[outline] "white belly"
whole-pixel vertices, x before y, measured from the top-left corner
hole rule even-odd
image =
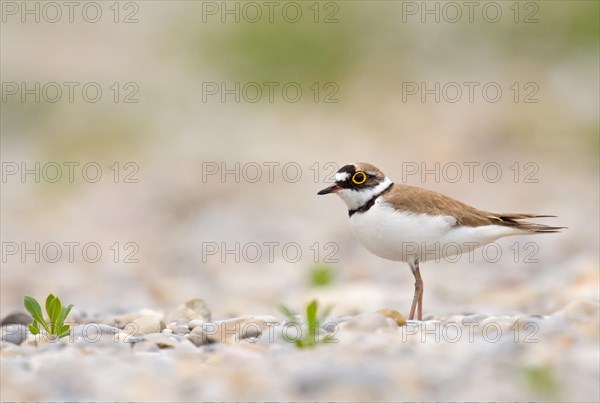
[[[504,236],[518,234],[523,232],[507,227],[493,225],[476,227],[454,227],[456,220],[450,216],[435,216],[395,211],[388,203],[381,203],[379,198],[372,207],[365,213],[355,213],[350,218],[350,223],[352,230],[361,243],[372,253],[386,259],[398,261],[408,261],[416,259],[420,261],[434,260],[471,251]]]

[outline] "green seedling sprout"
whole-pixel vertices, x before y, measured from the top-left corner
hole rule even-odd
[[[32,317],[33,321],[28,327],[31,333],[35,335],[40,334],[40,325],[50,335],[55,335],[61,338],[70,334],[70,326],[63,323],[74,305],[73,304],[63,307],[60,300],[52,294],[49,294],[46,300],[45,307],[48,318],[48,322],[44,319],[41,307],[35,298],[28,296],[24,296],[24,305],[26,309]]]
[[[326,336],[321,340],[319,340],[319,328],[331,311],[331,306],[326,307],[319,315],[318,312],[318,304],[317,300],[313,300],[306,306],[306,328],[301,329],[302,335],[303,336],[297,339],[293,339],[288,336],[284,335],[284,339],[287,341],[294,341],[297,347],[300,348],[314,347],[317,343],[326,343],[331,342],[332,338],[330,335]],[[280,305],[279,308],[283,314],[287,317],[289,322],[301,326],[294,311],[284,305]]]

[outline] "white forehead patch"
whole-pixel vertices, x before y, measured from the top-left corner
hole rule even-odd
[[[344,182],[350,175],[349,173],[345,172],[340,173],[338,172],[335,177],[336,178],[336,182]]]

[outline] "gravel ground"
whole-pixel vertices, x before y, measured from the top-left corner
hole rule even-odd
[[[166,314],[147,310],[139,313],[88,318],[76,314],[70,336],[57,340],[30,334],[22,324],[4,322],[0,355],[2,359],[2,400],[55,400],[59,401],[108,400],[123,401],[280,400],[393,401],[439,399],[443,390],[444,400],[551,401],[599,401],[599,302],[596,298],[576,301],[550,315],[494,315],[476,314],[441,317],[430,315],[423,321],[405,321],[397,311],[376,312],[323,320],[318,337],[321,343],[311,348],[297,348],[293,341],[307,328],[300,317],[297,324],[272,315],[252,316],[213,320],[209,308],[200,300],[193,300]],[[25,322],[23,316],[13,316],[11,322]]]

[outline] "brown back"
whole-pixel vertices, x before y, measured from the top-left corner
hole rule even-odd
[[[393,204],[396,209],[405,211],[409,210],[420,214],[453,216],[456,220],[456,225],[469,226],[474,227],[486,225],[499,224],[497,221],[492,219],[495,215],[475,208],[444,195],[436,192],[421,188],[400,184],[394,184],[392,190],[383,196],[386,201]]]
[[[524,221],[519,220],[531,218],[556,217],[552,215],[526,214],[516,213],[499,214],[480,210],[439,193],[425,189],[401,184],[394,184],[391,190],[383,196],[384,200],[391,202],[398,210],[410,211],[423,214],[453,216],[456,220],[456,226],[464,226],[475,227],[487,225],[498,225],[510,227],[533,233],[549,233],[558,232],[567,227],[558,227]]]

